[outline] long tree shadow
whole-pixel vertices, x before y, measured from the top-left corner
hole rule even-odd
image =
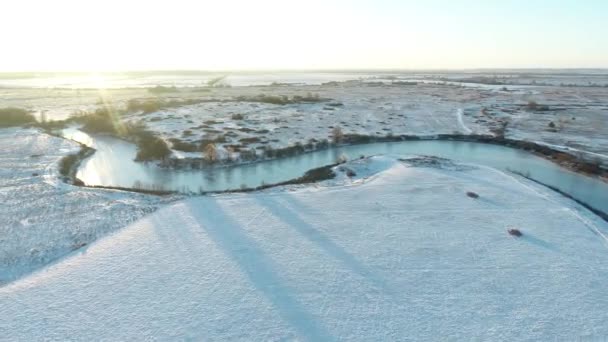
[[[287,322],[296,329],[300,336],[312,341],[330,341],[334,340],[330,333],[323,327],[319,325],[314,316],[303,307],[291,294],[292,290],[282,282],[278,274],[278,268],[274,263],[238,223],[218,205],[214,198],[210,197],[202,201],[200,207],[191,208],[192,213],[211,239],[235,262],[255,287],[259,291],[269,300]]]
[[[256,198],[264,208],[268,209],[273,215],[288,225],[296,230],[302,235],[320,247],[327,253],[342,263],[353,272],[366,279],[374,285],[387,293],[394,293],[387,285],[385,281],[368,269],[352,255],[343,248],[335,243],[327,236],[322,232],[303,220],[298,214],[284,205],[279,204],[272,196],[261,196]]]

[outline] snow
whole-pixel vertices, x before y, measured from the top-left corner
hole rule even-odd
[[[120,192],[80,188],[65,184],[59,179],[58,164],[62,156],[79,151],[78,145],[66,140],[47,135],[32,129],[0,129],[0,224],[0,284],[13,280],[107,234],[128,224],[156,209],[158,205],[169,200],[149,196]]]
[[[403,162],[384,155],[344,164],[358,173],[354,180],[341,176],[338,180],[295,190],[199,197],[175,202],[35,273],[0,288],[0,337],[16,340],[256,340],[337,340],[370,341],[393,340],[572,340],[608,337],[608,287],[608,242],[601,238],[608,230],[607,224],[576,204],[537,184],[490,168],[456,164],[442,159],[434,163],[420,158]],[[509,228],[521,229],[523,237],[515,238],[506,233]],[[467,198],[466,191],[479,193],[479,199]]]
[[[472,130],[468,128],[465,124],[463,120],[463,110],[458,108],[457,113],[458,122],[462,130],[465,134],[469,134],[473,131]]]
[[[402,73],[369,75],[343,74],[301,75],[303,84],[261,86],[250,85],[259,83],[235,82],[233,88],[215,88],[202,92],[183,87],[179,92],[156,95],[144,89],[56,89],[0,88],[0,107],[13,106],[26,108],[50,119],[63,119],[78,111],[90,111],[104,104],[112,104],[122,109],[128,100],[146,98],[207,100],[211,101],[142,115],[127,115],[126,121],[143,120],[151,129],[167,139],[172,138],[194,143],[228,133],[227,142],[220,145],[241,145],[247,149],[260,149],[266,146],[279,148],[298,143],[306,144],[310,139],[328,139],[333,127],[340,126],[345,133],[357,133],[382,136],[389,134],[433,135],[443,133],[463,133],[490,134],[493,130],[502,126],[501,121],[507,122],[505,136],[509,138],[542,142],[594,153],[588,156],[591,160],[608,155],[607,121],[608,109],[604,99],[608,97],[608,87],[586,86],[590,83],[599,85],[608,84],[606,74],[540,73],[525,75],[496,74],[508,81],[527,85],[492,85],[452,82],[445,83],[444,79],[463,79],[479,76],[494,77],[492,73],[442,73],[414,74]],[[244,102],[220,102],[241,96],[252,97],[262,94],[277,96],[305,96],[310,93],[344,105],[333,107],[323,103],[280,105]],[[127,78],[110,81],[109,86],[120,86],[123,82],[134,82],[140,86],[153,86],[159,84],[191,85],[204,83],[208,76],[183,76],[182,82],[174,78],[145,77],[131,80]],[[541,105],[548,105],[551,110],[532,112],[524,109],[528,101],[535,101]],[[288,74],[272,74],[265,81],[289,82],[297,79]],[[400,84],[387,78],[394,75],[396,81],[415,80],[417,85]],[[262,79],[265,75],[235,75],[235,78]],[[201,157],[196,153],[176,153],[178,157]],[[245,120],[232,120],[233,113],[245,115]],[[559,131],[548,129],[549,122],[558,123]],[[561,83],[579,85],[575,87],[555,86]],[[341,81],[333,84],[318,84],[330,80]],[[259,142],[247,142],[248,138],[260,138]],[[222,155],[230,155],[220,146],[219,150]],[[540,85],[530,85],[533,80]]]

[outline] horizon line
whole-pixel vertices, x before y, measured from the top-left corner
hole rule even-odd
[[[22,70],[16,71],[0,70],[0,74],[6,75],[13,74],[100,74],[125,73],[200,73],[215,74],[238,73],[256,73],[275,72],[279,73],[288,72],[301,72],[305,73],[322,72],[351,72],[355,73],[376,72],[457,72],[496,71],[500,72],[509,71],[571,71],[604,71],[608,72],[608,67],[476,67],[474,68],[342,68],[319,68],[311,69],[287,68],[267,69],[263,68],[259,69],[192,69],[188,68],[182,69],[161,68],[157,69],[123,69],[98,71],[82,70]]]

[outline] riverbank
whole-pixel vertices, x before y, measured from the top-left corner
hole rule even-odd
[[[345,134],[338,143],[330,143],[297,145],[265,151],[264,155],[256,159],[244,161],[228,161],[224,160],[211,162],[206,158],[170,158],[161,162],[158,166],[179,169],[208,169],[214,167],[241,165],[256,162],[262,162],[321,150],[354,145],[384,142],[418,141],[435,140],[475,142],[499,145],[519,149],[536,154],[572,171],[596,177],[608,183],[608,169],[603,167],[601,161],[591,162],[573,154],[556,149],[544,144],[535,142],[511,139],[491,135],[459,134],[415,135],[397,135],[381,136],[358,134]]]
[[[19,278],[95,241],[99,238],[115,231],[154,211],[163,204],[174,201],[176,197],[162,198],[133,193],[112,192],[74,186],[64,183],[59,168],[61,159],[70,154],[77,155],[81,147],[73,142],[46,134],[34,129],[12,128],[0,128],[0,204],[0,286]]]

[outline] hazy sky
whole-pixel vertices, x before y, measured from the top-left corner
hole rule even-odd
[[[0,5],[0,71],[87,71],[165,69],[248,69],[403,68],[408,69],[433,68],[608,67],[608,0],[342,0],[256,0],[221,0],[215,1],[189,0],[1,0]]]

